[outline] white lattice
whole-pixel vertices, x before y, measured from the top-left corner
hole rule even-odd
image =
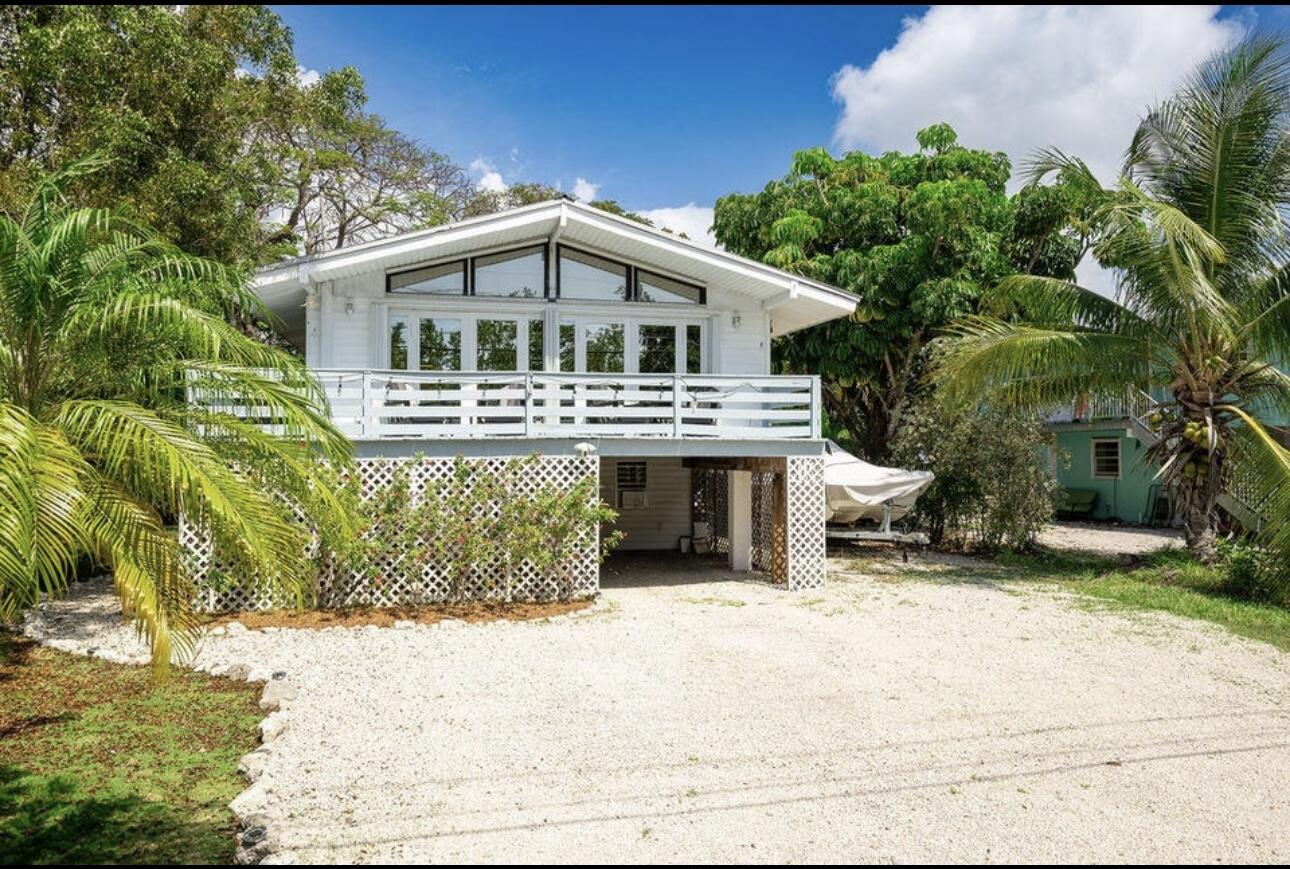
[[[535,601],[592,596],[599,590],[598,529],[593,523],[568,544],[568,554],[554,570],[545,573],[526,561],[516,567],[508,587],[500,564],[479,563],[463,576],[451,577],[446,566],[429,559],[419,573],[399,568],[408,553],[392,551],[378,553],[376,568],[363,575],[324,567],[318,583],[319,606],[329,608],[363,605],[382,606],[462,600],[508,599],[518,601]],[[266,609],[284,604],[255,579],[237,578],[221,565],[206,534],[191,524],[181,520],[180,539],[189,553],[201,589],[198,607],[210,611]],[[406,470],[412,499],[422,498],[433,485],[450,479],[454,469],[453,459],[370,458],[356,461],[362,499],[369,499],[393,482],[400,467]],[[568,491],[590,477],[589,497],[596,498],[599,461],[594,457],[543,456],[516,480],[520,496],[557,488]],[[503,470],[514,459],[501,457],[465,460],[477,470],[496,473]]]
[[[777,480],[781,475],[771,472],[754,472],[752,476],[751,497],[752,521],[751,533],[752,553],[751,563],[754,570],[773,574],[775,565],[774,552],[775,536],[774,519],[774,503]]]
[[[820,587],[825,583],[825,501],[823,457],[802,457],[789,457],[787,461],[787,572],[789,590],[795,590]]]
[[[715,554],[725,554],[729,553],[728,480],[726,471],[717,469],[694,469],[692,473],[693,509],[692,515],[694,521],[707,522],[709,529],[711,552]]]

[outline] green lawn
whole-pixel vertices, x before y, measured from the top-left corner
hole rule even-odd
[[[235,824],[227,803],[246,786],[236,769],[239,757],[257,746],[258,687],[174,668],[166,684],[153,686],[148,668],[124,666],[49,650],[0,630],[0,863],[228,863],[233,857]]]
[[[1121,606],[1137,609],[1168,612],[1180,616],[1213,622],[1239,635],[1266,642],[1284,650],[1290,650],[1290,608],[1241,599],[1228,592],[1223,571],[1198,564],[1183,552],[1165,551],[1148,557],[1143,564],[1128,569],[1076,567],[1068,562],[1069,555],[1060,559],[1055,573],[1045,566],[1045,558],[1036,559],[1025,568],[1042,578],[1061,583],[1072,590]]]
[[[990,561],[964,562],[942,565],[925,562],[910,570],[882,558],[871,557],[855,560],[853,570],[890,579],[985,583],[1001,585],[1023,582],[1040,582],[1056,585],[1115,607],[1166,612],[1218,624],[1236,634],[1272,644],[1281,649],[1290,650],[1290,608],[1250,601],[1230,594],[1223,571],[1198,564],[1183,551],[1167,550],[1143,557],[1127,567],[1118,560],[1092,554],[1048,551],[1030,555],[1002,555]]]

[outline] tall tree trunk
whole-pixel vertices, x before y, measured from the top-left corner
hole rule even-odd
[[[1211,563],[1216,557],[1217,524],[1215,520],[1213,506],[1205,503],[1206,499],[1198,497],[1184,507],[1183,518],[1186,541],[1189,550],[1203,563]]]
[[[862,409],[865,419],[864,439],[860,442],[863,446],[863,459],[876,464],[881,464],[889,457],[891,442],[891,415],[883,402],[872,396],[862,400]]]

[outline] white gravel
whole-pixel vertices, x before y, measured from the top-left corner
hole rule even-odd
[[[546,622],[233,632],[205,639],[196,663],[207,669],[245,661],[262,677],[282,669],[298,694],[267,720],[272,740],[244,764],[258,778],[234,808],[269,829],[270,862],[1007,861],[1284,862],[1290,858],[1290,655],[1198,622],[1098,610],[1061,593],[968,583],[894,582],[836,573],[824,592],[795,594],[654,561],[637,563],[592,609]],[[45,628],[73,647],[139,654],[131,633],[93,593],[50,609]],[[646,563],[658,585],[641,585]]]

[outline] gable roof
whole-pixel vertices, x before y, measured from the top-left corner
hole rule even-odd
[[[468,255],[476,251],[556,240],[690,278],[756,299],[772,314],[773,334],[780,335],[852,313],[857,297],[838,288],[720,250],[709,248],[573,200],[556,199],[453,223],[405,233],[336,250],[292,259],[260,269],[255,282],[257,292],[275,311],[299,303],[305,291],[320,282],[345,278],[373,271],[382,272],[431,261]]]

